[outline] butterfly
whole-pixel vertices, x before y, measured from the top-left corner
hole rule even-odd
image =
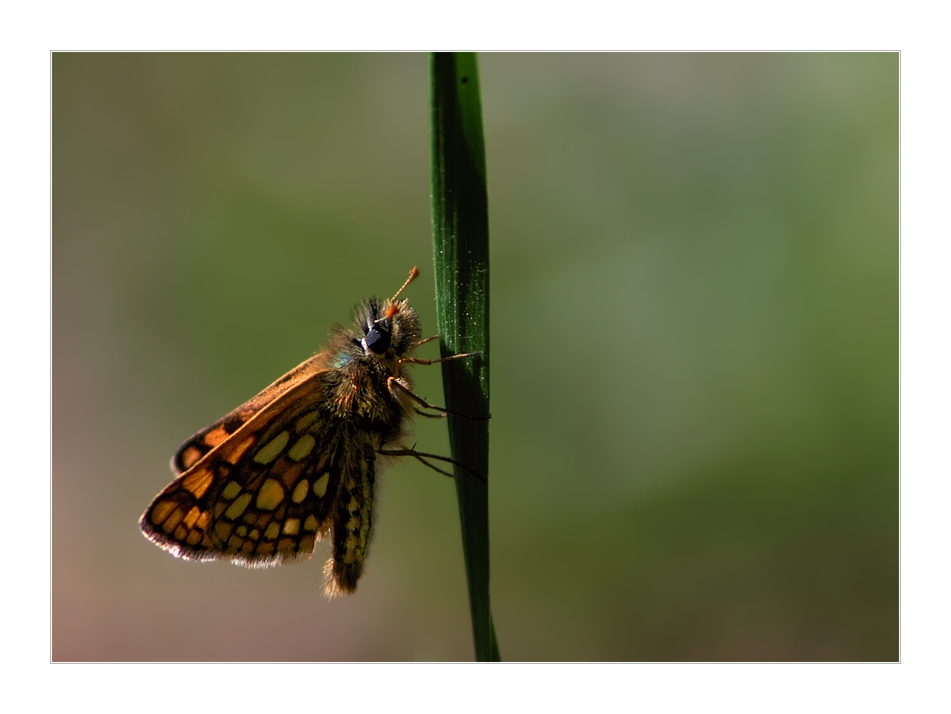
[[[183,442],[170,463],[176,478],[154,498],[138,522],[146,538],[175,557],[191,560],[228,560],[245,567],[265,567],[310,559],[319,540],[331,540],[331,555],[324,568],[326,597],[353,592],[363,571],[371,536],[377,456],[410,456],[449,476],[426,460],[435,459],[465,467],[451,459],[402,447],[408,421],[415,413],[439,417],[454,413],[430,404],[413,393],[406,365],[427,364],[474,356],[465,353],[431,361],[410,356],[417,347],[436,338],[421,339],[421,324],[414,309],[398,296],[420,274],[415,266],[404,284],[390,300],[367,299],[353,308],[353,329],[335,326],[327,346],[244,404]],[[440,412],[431,415],[419,407]]]

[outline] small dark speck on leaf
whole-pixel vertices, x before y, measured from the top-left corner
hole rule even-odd
[[[465,85],[468,81],[468,77],[464,76],[461,79],[461,83]]]

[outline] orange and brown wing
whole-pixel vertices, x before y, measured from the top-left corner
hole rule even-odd
[[[315,542],[328,530],[342,470],[348,459],[339,424],[327,415],[327,371],[313,367],[320,354],[274,384],[242,407],[186,442],[176,459],[185,470],[154,499],[139,521],[147,538],[179,558],[205,560],[221,558],[254,568],[311,557]]]
[[[305,382],[324,369],[325,353],[320,353],[304,362],[277,380],[251,399],[214,423],[193,435],[179,447],[171,461],[171,468],[176,475],[184,474],[213,449],[223,443],[263,409],[276,401],[295,387]]]

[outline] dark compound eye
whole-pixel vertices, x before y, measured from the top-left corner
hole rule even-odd
[[[388,349],[391,343],[388,320],[383,320],[373,325],[366,334],[364,341],[366,345],[367,349],[378,355],[384,354]]]

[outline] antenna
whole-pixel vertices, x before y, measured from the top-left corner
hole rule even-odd
[[[419,274],[418,267],[414,266],[411,270],[409,276],[402,286],[391,299],[391,302],[395,301],[402,292]]]

